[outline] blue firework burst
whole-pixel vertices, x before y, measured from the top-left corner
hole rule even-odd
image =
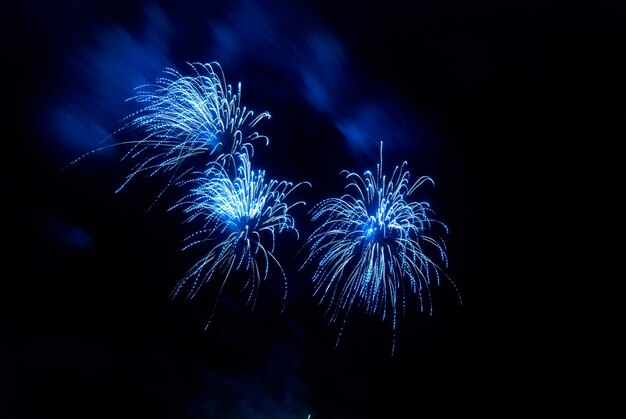
[[[299,234],[289,210],[305,201],[287,204],[288,195],[301,185],[310,184],[306,182],[294,183],[286,181],[267,180],[264,170],[252,170],[248,153],[234,155],[237,165],[228,168],[219,162],[212,162],[207,170],[184,182],[191,185],[190,193],[178,201],[174,208],[180,208],[187,216],[186,222],[199,220],[201,227],[186,239],[184,249],[202,244],[209,250],[191,267],[172,292],[173,298],[185,290],[188,298],[193,298],[201,287],[214,279],[219,280],[218,297],[229,277],[236,271],[247,273],[244,288],[247,292],[247,303],[254,303],[260,283],[268,277],[270,265],[276,266],[284,279],[286,299],[287,287],[286,274],[280,262],[274,255],[276,236],[281,233],[293,231],[298,239]]]
[[[268,144],[268,138],[254,130],[260,120],[271,117],[267,111],[256,115],[253,111],[241,106],[241,83],[234,89],[226,82],[222,68],[217,62],[205,63],[187,63],[191,69],[191,75],[184,75],[172,68],[166,68],[155,83],[136,87],[136,94],[128,100],[137,102],[141,106],[139,110],[124,118],[122,127],[115,133],[129,132],[134,137],[122,143],[131,146],[122,159],[133,159],[136,163],[118,190],[138,175],[152,176],[161,172],[172,172],[171,183],[180,180],[184,174],[190,173],[196,169],[199,160],[203,166],[208,162],[217,161],[224,165],[234,163],[235,155],[242,152],[252,154],[254,140],[263,140]]]
[[[430,234],[437,225],[446,235],[448,230],[445,224],[432,218],[433,212],[428,203],[410,200],[410,196],[425,183],[434,183],[430,177],[424,175],[411,183],[406,161],[395,168],[390,177],[383,173],[381,141],[380,148],[380,159],[375,174],[367,170],[362,176],[354,172],[342,171],[347,180],[346,193],[339,198],[328,198],[319,203],[310,210],[313,221],[320,221],[321,225],[314,230],[306,242],[309,252],[302,266],[315,264],[313,276],[314,293],[326,307],[326,314],[332,322],[342,319],[342,329],[350,311],[356,306],[362,307],[366,313],[386,319],[390,319],[395,335],[398,313],[404,311],[408,295],[418,295],[420,311],[427,311],[432,314],[430,287],[434,284],[439,284],[447,264],[445,244],[441,238]]]

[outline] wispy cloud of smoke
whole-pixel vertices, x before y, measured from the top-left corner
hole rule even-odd
[[[61,70],[70,81],[47,108],[44,127],[61,148],[75,155],[94,149],[117,128],[120,120],[134,110],[125,102],[139,85],[153,81],[165,67],[183,68],[183,61],[220,62],[229,76],[231,84],[242,80],[245,96],[248,90],[255,89],[261,102],[264,97],[287,101],[301,108],[307,108],[326,119],[327,123],[335,128],[338,140],[343,139],[355,158],[375,162],[378,142],[384,141],[390,158],[394,158],[394,152],[420,151],[421,144],[429,140],[428,131],[416,111],[401,103],[402,93],[375,85],[353,60],[341,39],[312,4],[291,2],[280,0],[236,0],[225,4],[208,4],[200,2],[183,10],[169,10],[154,3],[145,4],[132,25],[108,21],[93,26],[85,40],[77,40],[66,48],[67,57],[62,63]],[[290,121],[281,121],[278,114],[272,123],[293,126],[303,125]],[[302,137],[302,133],[291,132],[293,138]]]
[[[304,378],[299,376],[297,371],[301,370],[298,352],[291,344],[284,341],[273,344],[263,363],[245,371],[225,373],[206,369],[200,373],[203,384],[199,392],[191,396],[186,408],[190,418],[202,418],[225,417],[232,418],[305,419],[313,412],[315,398]]]
[[[108,24],[94,27],[87,39],[77,40],[66,48],[66,58],[61,62],[59,71],[64,73],[64,78],[69,80],[47,106],[44,112],[44,123],[41,129],[57,142],[58,146],[74,157],[101,147],[114,130],[118,128],[119,122],[131,109],[124,103],[137,86],[152,81],[164,67],[171,65],[169,58],[174,28],[161,8],[154,6],[146,6],[143,11],[143,20],[137,24],[138,28],[129,28],[116,24]],[[97,156],[111,156],[112,152],[103,152]]]
[[[210,49],[228,66],[248,65],[253,68],[263,67],[270,73],[280,76],[282,85],[279,92],[267,95],[278,94],[295,103],[304,104],[325,117],[337,130],[344,139],[356,158],[375,162],[378,143],[382,140],[388,145],[388,151],[392,156],[394,147],[412,151],[419,150],[419,142],[428,140],[427,130],[417,114],[400,103],[400,93],[392,91],[381,92],[351,60],[350,54],[340,39],[311,5],[298,4],[297,9],[291,2],[283,1],[254,2],[250,0],[239,0],[236,5],[227,9],[221,21],[209,23],[213,42]]]

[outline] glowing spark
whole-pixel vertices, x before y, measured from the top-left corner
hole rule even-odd
[[[346,189],[352,191],[339,198],[329,198],[322,201],[311,209],[312,221],[321,220],[322,224],[312,232],[306,243],[311,249],[301,268],[316,262],[313,277],[314,292],[327,307],[326,314],[333,323],[343,316],[342,328],[353,305],[362,306],[367,314],[380,316],[383,320],[390,315],[394,336],[392,352],[395,348],[395,334],[399,306],[404,313],[407,294],[418,294],[421,312],[427,309],[432,314],[430,288],[433,283],[439,285],[442,268],[448,266],[444,242],[426,234],[436,223],[447,233],[446,225],[429,217],[432,212],[427,202],[410,201],[408,197],[426,182],[434,183],[430,177],[422,176],[411,184],[406,162],[395,168],[390,178],[382,173],[382,141],[380,147],[380,161],[375,175],[367,170],[363,176],[343,170],[348,182]],[[426,254],[427,247],[435,250],[444,265],[439,265]]]
[[[218,275],[220,282],[218,296],[233,271],[248,272],[244,290],[248,290],[247,303],[254,302],[260,282],[268,277],[270,261],[273,261],[281,273],[285,284],[285,299],[287,294],[287,284],[285,272],[274,254],[276,234],[294,230],[298,239],[299,234],[290,211],[295,205],[305,204],[302,200],[289,205],[284,201],[291,192],[301,185],[310,183],[304,181],[294,185],[292,182],[271,180],[266,183],[264,170],[252,171],[248,153],[243,153],[236,156],[239,162],[236,168],[236,176],[229,176],[228,170],[219,162],[213,162],[206,171],[194,178],[183,182],[195,185],[189,194],[181,199],[173,208],[181,207],[184,213],[188,214],[187,222],[199,219],[203,226],[186,239],[185,249],[202,243],[209,246],[208,252],[190,268],[171,294],[173,298],[186,288],[188,298],[193,298],[199,289]]]
[[[234,155],[243,152],[253,154],[253,140],[263,139],[268,143],[267,137],[253,130],[262,118],[271,117],[267,111],[255,116],[253,111],[241,106],[241,83],[238,83],[236,92],[226,83],[222,67],[216,62],[206,63],[188,63],[192,70],[192,75],[186,76],[171,68],[166,68],[155,83],[138,86],[135,95],[127,100],[139,103],[141,108],[123,119],[121,128],[114,133],[128,132],[137,137],[114,144],[131,146],[121,158],[136,160],[135,164],[118,190],[122,190],[132,179],[141,174],[149,177],[162,172],[172,172],[169,185],[182,178],[185,174],[205,169],[208,162],[217,161],[226,166],[235,161]],[[191,161],[201,155],[205,156],[199,168]],[[103,147],[86,154],[91,154],[108,147]],[[186,166],[181,168],[185,161]]]

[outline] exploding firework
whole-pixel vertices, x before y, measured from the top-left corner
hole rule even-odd
[[[266,146],[269,138],[253,130],[260,120],[271,117],[267,111],[255,116],[254,111],[241,106],[241,82],[235,91],[226,81],[221,67],[218,62],[204,63],[187,63],[191,68],[191,75],[184,75],[172,68],[166,68],[155,83],[138,86],[135,95],[128,99],[139,104],[141,108],[122,119],[122,126],[113,134],[122,137],[130,135],[130,139],[121,138],[115,145],[130,146],[121,159],[132,160],[136,162],[117,191],[123,189],[131,180],[140,175],[149,177],[159,173],[169,172],[172,176],[168,185],[180,180],[187,174],[197,170],[204,170],[206,164],[216,160],[226,166],[235,162],[235,155],[242,152],[253,154],[253,141],[264,139]]]
[[[184,182],[193,185],[188,195],[179,200],[173,208],[179,207],[187,216],[187,223],[199,219],[201,227],[186,239],[184,249],[201,244],[207,246],[209,250],[199,259],[179,282],[172,293],[172,298],[186,289],[188,298],[193,298],[201,287],[215,278],[219,281],[218,297],[231,274],[236,271],[248,273],[244,288],[248,296],[246,303],[254,305],[260,283],[267,278],[271,262],[278,268],[285,284],[285,299],[287,294],[286,275],[281,264],[274,255],[276,236],[282,232],[293,231],[298,239],[299,234],[290,211],[295,205],[305,204],[303,200],[290,204],[285,202],[289,194],[301,185],[310,183],[304,181],[297,184],[286,181],[266,180],[265,171],[251,169],[250,158],[246,152],[234,156],[239,162],[229,170],[219,162],[212,162],[206,171]],[[230,170],[236,172],[236,176],[231,176]]]
[[[363,176],[344,170],[340,172],[346,176],[348,192],[339,198],[328,198],[319,203],[310,210],[313,221],[322,221],[321,225],[314,230],[306,242],[309,252],[301,268],[316,262],[312,279],[315,294],[326,307],[326,313],[332,323],[342,318],[342,330],[350,310],[355,306],[363,307],[367,314],[379,316],[384,320],[389,317],[394,331],[394,342],[399,309],[404,312],[407,294],[417,294],[421,312],[427,310],[432,315],[430,287],[434,284],[438,285],[447,265],[445,243],[438,237],[427,235],[438,224],[447,235],[448,230],[445,224],[431,218],[432,211],[428,202],[409,201],[409,196],[426,182],[434,183],[430,177],[422,176],[411,184],[406,162],[396,167],[389,179],[382,171],[382,141],[380,147],[380,161],[375,174],[367,170]],[[428,250],[435,250],[439,263],[428,255]]]

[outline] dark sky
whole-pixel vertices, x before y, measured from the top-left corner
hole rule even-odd
[[[123,416],[149,418],[441,418],[456,417],[537,418],[544,413],[544,245],[544,155],[551,123],[571,120],[572,104],[554,110],[556,102],[576,96],[568,87],[579,78],[552,65],[581,47],[593,54],[610,79],[619,72],[607,54],[612,44],[596,47],[582,42],[590,32],[619,46],[625,7],[608,2],[589,15],[584,8],[558,11],[540,2],[425,2],[235,1],[22,2],[8,5],[5,41],[8,52],[3,71],[10,125],[18,128],[4,140],[12,146],[4,161],[11,166],[8,243],[16,252],[17,268],[4,279],[5,315],[2,418],[107,418]],[[235,285],[223,291],[210,328],[203,328],[211,308],[210,290],[191,300],[169,298],[172,289],[198,255],[180,250],[187,230],[179,213],[168,211],[168,195],[148,210],[165,178],[138,179],[116,194],[130,167],[116,148],[92,155],[63,170],[73,159],[99,146],[133,108],[127,100],[137,85],[155,80],[167,66],[185,71],[186,62],[220,62],[229,84],[242,83],[242,105],[272,115],[257,126],[269,139],[269,145],[256,144],[254,162],[273,178],[312,182],[312,187],[297,191],[307,205],[293,209],[301,238],[281,237],[277,250],[288,277],[288,302],[282,311],[283,280],[272,275],[261,286],[255,308],[249,307]],[[412,175],[433,177],[436,185],[420,192],[450,229],[446,239],[450,275],[464,302],[460,305],[454,287],[445,282],[432,289],[433,314],[421,313],[413,300],[397,326],[395,354],[390,354],[390,324],[355,310],[336,346],[337,324],[327,324],[322,308],[311,294],[310,272],[298,270],[303,239],[313,229],[306,211],[321,199],[343,193],[342,168],[359,173],[375,168],[380,140],[387,169],[406,160]],[[599,80],[596,89],[611,90]],[[579,83],[579,91],[595,90]]]

